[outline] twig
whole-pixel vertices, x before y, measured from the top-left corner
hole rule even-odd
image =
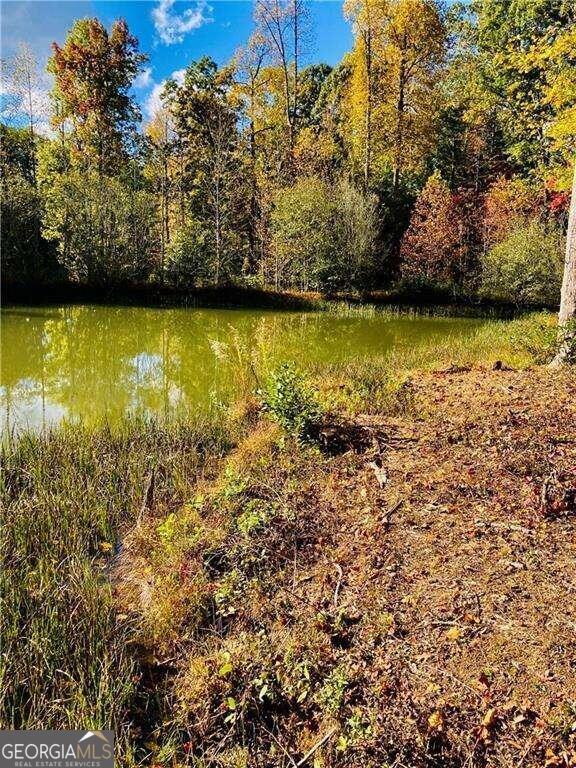
[[[403,504],[403,500],[400,500],[394,505],[385,513],[384,520],[384,524],[386,527],[390,527],[392,515],[396,513],[400,509]]]
[[[280,748],[284,754],[288,759],[293,767],[297,768],[297,764],[288,751],[278,739],[273,732],[262,726],[264,731],[271,737]]]
[[[279,590],[283,591],[300,601],[310,606],[316,610],[318,610],[318,606],[314,603],[306,598],[298,594],[292,590],[285,586],[280,585]]]
[[[334,607],[338,607],[337,606],[338,597],[341,584],[343,577],[343,571],[341,567],[338,563],[334,563],[334,567],[335,567],[338,573],[338,579],[335,590],[333,600]]]
[[[319,748],[339,729],[335,726],[319,740],[304,756],[301,760],[296,763],[296,768],[298,768],[304,764],[316,751]]]

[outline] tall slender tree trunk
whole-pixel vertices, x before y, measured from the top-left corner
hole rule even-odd
[[[167,248],[170,242],[170,227],[169,216],[170,194],[169,174],[168,153],[168,124],[167,119],[164,119],[164,142],[162,158],[162,242],[161,265],[161,272],[160,279],[163,286],[165,278],[165,265]]]
[[[26,71],[26,83],[28,103],[28,111],[29,127],[31,150],[31,167],[32,183],[35,191],[38,192],[37,171],[36,146],[36,142],[33,101],[32,96],[32,82],[30,70]],[[42,271],[42,266],[40,256],[41,224],[41,219],[39,213],[39,203],[37,198],[35,202],[37,214],[34,219],[33,243],[34,257],[34,267],[35,273],[32,278],[38,280]]]
[[[576,161],[575,159],[573,181],[570,206],[567,236],[565,260],[558,322],[559,326],[559,350],[551,365],[556,368],[568,361],[570,351],[576,342],[576,330],[572,324],[576,322]]]
[[[161,275],[160,276],[161,283],[163,286],[165,275],[165,261],[167,248],[170,242],[169,211],[169,195],[168,172],[168,161],[165,154],[163,161],[162,194],[162,231]]]
[[[29,118],[29,128],[32,147],[32,164],[31,164],[33,184],[36,189],[37,185],[37,180],[35,144],[34,112],[32,98],[32,85],[30,72],[28,71],[26,76],[27,78],[27,87]]]
[[[405,90],[406,68],[405,54],[402,50],[399,75],[397,107],[394,155],[393,180],[393,190],[395,194],[399,188],[402,160],[405,104]]]
[[[299,39],[298,16],[298,0],[293,0],[294,8],[294,73],[293,96],[292,127],[292,148],[295,141],[297,127],[298,105],[298,59]]]
[[[220,182],[218,174],[215,181],[215,281],[217,286],[220,286],[221,251],[221,220],[220,213]]]
[[[286,119],[289,137],[289,143],[290,153],[293,154],[294,144],[294,131],[291,113],[290,88],[289,83],[289,78],[288,63],[283,64],[284,86],[285,109]]]
[[[364,34],[365,63],[367,83],[367,98],[365,114],[365,136],[364,159],[364,185],[366,193],[368,192],[371,172],[372,136],[372,102],[373,98],[372,89],[372,84],[373,80],[372,73],[372,40],[371,31],[369,28]]]
[[[249,139],[250,167],[250,220],[248,230],[248,234],[250,258],[250,269],[254,268],[257,263],[257,243],[256,228],[259,210],[258,201],[258,189],[256,173],[256,137],[254,120],[250,118]],[[251,105],[254,101],[254,88],[252,85],[251,98]]]

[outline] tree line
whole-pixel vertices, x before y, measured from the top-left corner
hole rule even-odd
[[[27,121],[19,127],[1,126],[3,280],[13,282],[68,280],[91,285],[167,284],[185,289],[230,283],[309,291],[363,291],[402,284],[412,291],[434,289],[458,295],[482,295],[528,304],[554,304],[559,300],[576,135],[576,6],[565,0],[478,0],[446,7],[438,0],[345,0],[344,11],[354,30],[353,46],[338,65],[310,64],[311,19],[305,0],[255,0],[253,34],[225,67],[206,56],[190,64],[182,78],[167,81],[158,109],[145,123],[133,95],[133,83],[147,60],[124,21],[116,21],[108,31],[98,19],[77,20],[62,45],[54,43],[48,66],[54,83],[50,99],[50,134],[41,136],[33,94],[40,75],[34,54],[24,48],[5,66],[9,87]]]

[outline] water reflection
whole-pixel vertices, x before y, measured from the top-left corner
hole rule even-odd
[[[42,429],[63,420],[93,422],[106,417],[111,423],[128,413],[156,414],[168,417],[179,411],[185,413],[230,400],[238,390],[243,369],[238,361],[246,351],[262,360],[296,359],[303,363],[329,360],[338,361],[378,356],[392,349],[400,351],[457,333],[471,333],[480,324],[477,320],[402,317],[378,314],[371,317],[339,317],[318,313],[293,313],[238,309],[160,309],[88,306],[64,306],[52,309],[12,308],[2,311],[1,399],[3,430]]]

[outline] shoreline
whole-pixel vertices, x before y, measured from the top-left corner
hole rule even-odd
[[[115,286],[92,286],[70,283],[44,285],[2,284],[1,303],[3,308],[14,306],[48,306],[60,304],[99,304],[103,305],[151,308],[246,308],[297,311],[325,311],[334,307],[343,306],[352,309],[365,307],[420,310],[445,314],[509,319],[542,310],[557,311],[557,307],[538,304],[519,306],[506,302],[482,298],[472,295],[453,296],[446,292],[437,290],[410,291],[401,287],[384,290],[375,290],[361,294],[345,292],[326,294],[315,292],[277,291],[271,288],[260,288],[231,284],[218,287],[204,287],[186,290],[157,285]]]

